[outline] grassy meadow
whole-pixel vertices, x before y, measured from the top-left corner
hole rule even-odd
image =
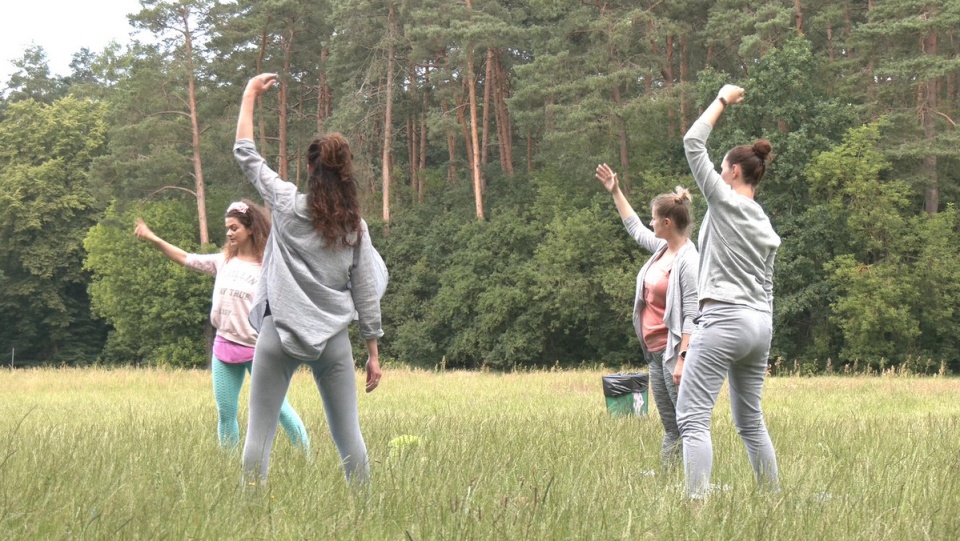
[[[682,499],[682,471],[659,472],[660,423],[653,408],[649,417],[613,419],[606,413],[600,383],[602,371],[550,371],[510,374],[414,371],[387,367],[381,389],[360,396],[361,422],[370,454],[373,483],[368,491],[351,491],[345,484],[313,381],[305,370],[296,374],[289,398],[307,425],[313,448],[305,458],[279,432],[267,489],[254,494],[240,487],[239,453],[221,452],[216,442],[216,416],[208,371],[66,369],[0,370],[0,539],[653,539],[955,539],[960,537],[960,379],[933,377],[780,377],[768,379],[764,397],[765,414],[779,458],[783,490],[778,496],[757,493],[745,451],[731,423],[725,385],[714,419],[715,464],[713,482],[730,487],[698,505]],[[391,449],[390,441],[404,434],[418,437],[419,445]],[[241,399],[241,434],[245,434],[247,381]]]

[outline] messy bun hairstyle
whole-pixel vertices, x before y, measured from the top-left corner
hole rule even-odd
[[[755,187],[760,183],[764,176],[767,166],[772,159],[772,147],[769,141],[765,139],[759,139],[752,145],[743,145],[735,147],[729,151],[726,158],[729,166],[739,165],[742,173],[743,180],[747,184]]]
[[[224,218],[233,218],[250,231],[250,239],[253,245],[257,260],[262,262],[263,255],[270,232],[271,226],[270,216],[264,208],[247,199],[243,199],[238,202],[231,203],[225,213]],[[237,256],[238,248],[227,242],[223,251],[226,262]]]
[[[361,218],[357,186],[353,176],[353,157],[347,140],[339,133],[329,133],[313,141],[308,148],[307,157],[309,168],[309,201],[313,224],[328,245],[354,246],[359,243],[361,231]],[[355,241],[351,242],[350,238],[351,233],[356,233]]]
[[[681,233],[688,234],[693,222],[691,206],[691,195],[689,191],[681,186],[677,186],[673,192],[662,194],[654,198],[651,205],[658,217],[671,219]]]

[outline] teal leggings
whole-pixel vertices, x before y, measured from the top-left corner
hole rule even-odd
[[[231,449],[237,448],[239,441],[238,410],[239,396],[246,373],[251,372],[252,361],[241,363],[226,363],[213,356],[212,361],[213,385],[218,415],[218,436],[221,447]],[[279,421],[293,445],[302,447],[305,453],[309,448],[309,439],[304,424],[296,412],[284,397],[280,413]]]

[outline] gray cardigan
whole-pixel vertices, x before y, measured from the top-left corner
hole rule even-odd
[[[380,304],[373,273],[372,246],[365,221],[362,225],[358,264],[354,270],[354,251],[351,247],[328,246],[313,225],[306,195],[299,193],[296,186],[279,178],[259,154],[252,140],[242,139],[235,142],[234,154],[245,176],[257,189],[271,210],[272,227],[264,255],[263,268],[250,317],[251,323],[259,332],[268,302],[284,351],[293,357],[303,360],[316,360],[324,350],[327,340],[347,327],[357,314],[363,339],[382,337]]]
[[[684,146],[690,168],[708,204],[708,210],[701,225],[698,244],[701,250],[699,281],[699,294],[701,301],[709,299],[727,303],[742,305],[773,314],[773,280],[774,262],[780,241],[763,209],[756,201],[738,194],[721,178],[710,159],[705,144],[713,127],[698,119],[684,137]]]
[[[693,320],[698,309],[697,283],[698,279],[698,252],[692,241],[688,240],[677,253],[668,281],[664,322],[668,330],[668,337],[663,361],[664,367],[672,373],[675,367],[683,334],[693,334],[695,327]],[[668,248],[666,241],[655,236],[634,213],[623,221],[627,231],[642,248],[653,254],[642,267],[637,276],[633,317],[634,328],[638,330],[641,346],[645,349],[639,329],[639,317],[644,305],[643,290],[645,275],[651,264],[659,258]]]

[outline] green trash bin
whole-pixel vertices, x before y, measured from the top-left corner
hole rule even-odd
[[[613,417],[632,416],[644,416],[648,415],[649,377],[648,373],[617,373],[602,377],[603,390],[608,413]]]

